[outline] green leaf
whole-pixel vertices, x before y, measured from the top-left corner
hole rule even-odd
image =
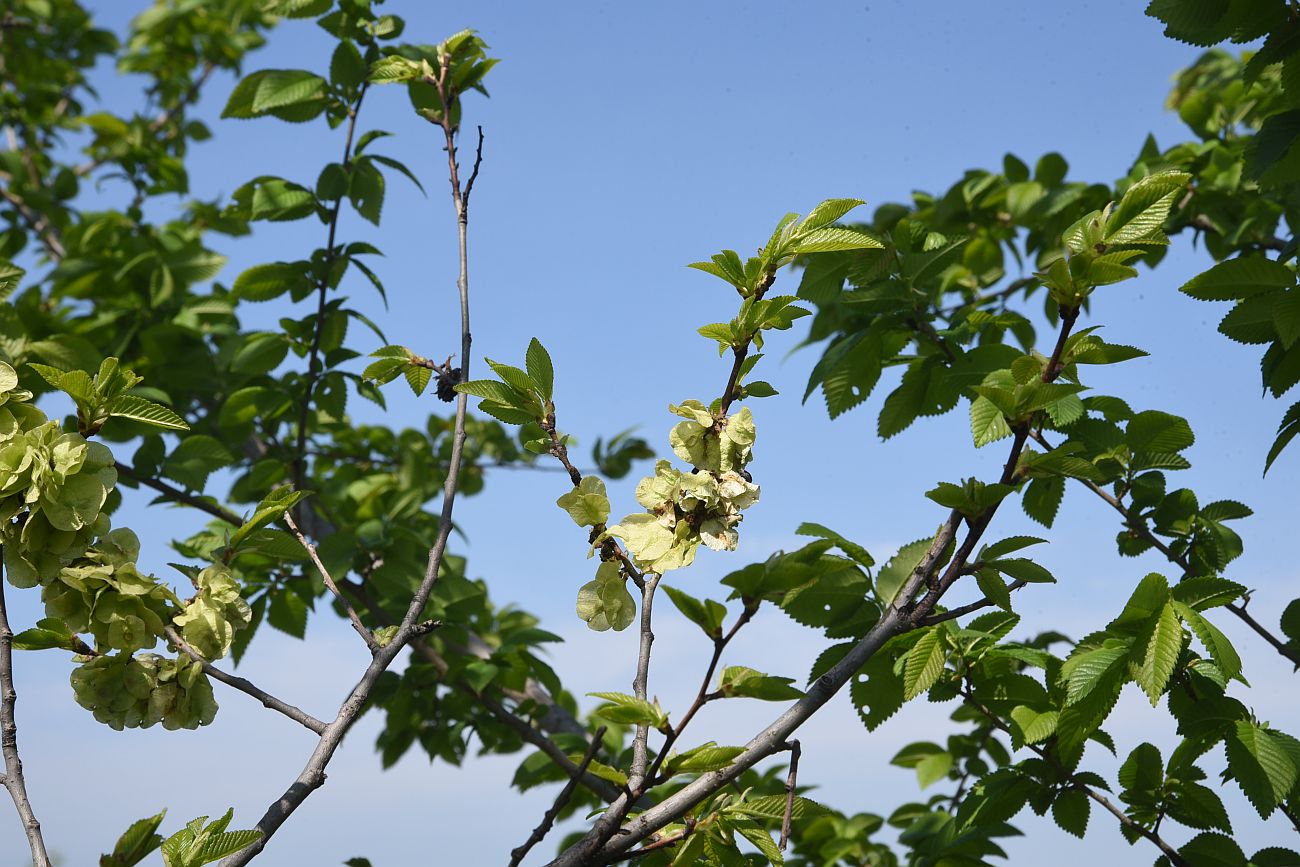
[[[309,496],[310,492],[293,490],[290,486],[275,489],[260,502],[252,517],[233,533],[228,543],[228,550],[235,551],[254,532],[281,518],[290,509]]]
[[[842,227],[828,227],[811,231],[798,237],[796,244],[796,253],[803,254],[846,250],[869,249],[883,249],[885,244],[864,230]]]
[[[1065,480],[1062,476],[1034,478],[1026,488],[1022,496],[1022,508],[1027,516],[1049,529],[1053,524],[1064,495]]]
[[[1267,818],[1286,797],[1297,782],[1297,767],[1280,742],[1266,729],[1248,720],[1239,720],[1225,742],[1228,768],[1242,790],[1262,818]]]
[[[597,476],[584,476],[572,490],[558,498],[556,502],[558,506],[566,511],[578,526],[594,526],[604,524],[609,517],[610,507],[604,482]]]
[[[536,384],[538,389],[547,400],[551,400],[553,396],[553,388],[554,374],[552,360],[544,346],[534,337],[530,342],[526,352],[526,367],[528,375]]]
[[[783,854],[772,839],[770,832],[754,823],[744,822],[731,822],[731,827],[757,848],[773,867],[781,867],[785,864]]]
[[[1130,649],[1127,644],[1115,643],[1072,653],[1061,668],[1061,675],[1066,685],[1067,693],[1065,702],[1067,706],[1082,702],[1111,674],[1122,668]]]
[[[35,650],[54,649],[77,650],[77,639],[69,630],[63,620],[52,617],[39,620],[36,627],[20,632],[12,637],[12,648],[19,650]]]
[[[170,430],[190,430],[189,425],[184,419],[169,409],[156,403],[134,395],[120,395],[108,403],[107,410],[110,416],[126,418],[160,428]]]
[[[941,634],[939,628],[931,627],[923,631],[921,637],[907,654],[903,672],[904,700],[909,701],[932,687],[944,670],[945,654],[941,641]]]
[[[1171,605],[1185,623],[1189,626],[1213,659],[1225,678],[1229,680],[1240,679],[1242,668],[1241,660],[1228,638],[1207,619],[1190,606],[1178,601],[1173,601]]]
[[[1059,714],[1056,710],[1039,711],[1024,705],[1019,705],[1011,710],[1009,715],[1019,728],[1025,743],[1038,743],[1052,736],[1056,731],[1059,721]]]
[[[795,532],[799,535],[816,537],[830,540],[847,555],[864,567],[869,569],[874,565],[875,561],[864,547],[847,539],[838,533],[820,524],[805,522],[799,525]]]
[[[923,538],[905,545],[882,567],[877,576],[875,584],[878,598],[883,605],[891,604],[933,542],[933,538]]]
[[[1175,668],[1184,637],[1181,623],[1173,603],[1165,603],[1151,621],[1144,643],[1140,642],[1134,646],[1135,659],[1138,663],[1134,679],[1151,700],[1152,707],[1157,704]]]
[[[631,725],[646,725],[659,730],[667,725],[667,717],[657,703],[653,704],[645,700],[625,694],[613,692],[594,692],[587,695],[608,702],[595,709],[593,714],[615,723]]]
[[[101,855],[99,867],[133,867],[162,845],[162,837],[156,833],[166,814],[166,809],[157,814],[134,822],[118,840],[111,855]]]
[[[854,209],[865,204],[865,201],[854,198],[840,198],[825,200],[810,211],[806,217],[795,226],[795,233],[801,235],[810,231],[830,225]]]
[[[1245,857],[1239,846],[1230,838],[1220,834],[1205,832],[1195,837],[1178,849],[1185,863],[1197,867],[1247,867]]]
[[[1260,252],[1233,259],[1224,260],[1190,280],[1181,287],[1180,291],[1199,300],[1212,301],[1239,300],[1295,285],[1297,276],[1288,266],[1268,258]]]
[[[713,741],[680,754],[667,761],[667,771],[671,774],[692,772],[701,773],[722,769],[730,765],[735,758],[744,752],[745,747],[719,747]]]
[[[492,380],[473,380],[459,383],[454,386],[455,391],[523,410],[529,404],[526,396],[505,383]]]
[[[1133,451],[1141,451],[1157,453],[1176,453],[1194,445],[1195,437],[1186,419],[1157,411],[1146,411],[1137,414],[1128,422],[1125,439]]]
[[[1090,800],[1083,790],[1076,788],[1069,788],[1062,791],[1052,803],[1052,817],[1061,829],[1081,839],[1085,836],[1090,810]]]
[[[743,666],[729,666],[722,671],[719,680],[719,690],[725,698],[754,698],[767,701],[784,701],[798,699],[803,696],[803,692],[793,686],[793,679],[768,675]]]
[[[310,288],[311,283],[306,274],[304,262],[276,262],[252,267],[241,273],[233,283],[231,290],[237,299],[255,302],[269,301],[288,292],[303,291]]]
[[[1013,611],[1009,589],[998,572],[990,569],[980,569],[975,574],[977,586],[989,601],[1006,611]]]
[[[975,446],[978,448],[1006,437],[1011,436],[1012,432],[1001,410],[991,401],[985,397],[979,396],[972,401],[970,409],[971,428]]]
[[[1167,243],[1161,228],[1174,203],[1184,192],[1192,176],[1184,172],[1168,171],[1149,175],[1130,186],[1106,222],[1104,236],[1107,244],[1136,244]]]
[[[406,380],[413,393],[418,397],[423,394],[432,378],[432,371],[427,367],[412,364],[406,366],[403,373]]]
[[[987,562],[989,568],[994,569],[1016,579],[1031,583],[1055,583],[1055,579],[1046,568],[1035,562],[1025,558],[1004,558]]]
[[[686,618],[700,627],[709,637],[718,638],[722,636],[722,627],[727,611],[725,606],[711,599],[701,601],[677,588],[666,585],[661,586],[675,606]]]
[[[396,55],[390,55],[379,60],[371,65],[368,75],[368,80],[373,83],[386,84],[408,82],[418,80],[423,77],[422,67],[418,62]]]

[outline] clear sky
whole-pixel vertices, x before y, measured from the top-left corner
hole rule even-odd
[[[406,17],[409,40],[430,43],[467,26],[478,29],[503,61],[490,75],[491,100],[470,99],[466,123],[484,125],[488,145],[471,217],[475,358],[520,359],[530,336],[542,338],[556,360],[559,422],[585,444],[634,424],[665,455],[669,402],[719,393],[728,370],[694,328],[732,315],[735,298],[719,281],[682,267],[721,249],[760,246],[781,214],[836,196],[903,201],[913,189],[944,190],[969,166],[997,167],[1008,149],[1029,162],[1053,149],[1069,158],[1071,178],[1109,181],[1125,173],[1148,131],[1164,145],[1184,137],[1178,119],[1162,109],[1171,74],[1195,57],[1130,2],[733,2],[437,4],[390,0],[385,10]],[[169,825],[235,806],[237,827],[250,827],[300,769],[312,746],[309,734],[218,684],[219,719],[201,732],[110,732],[72,702],[66,659],[53,652],[18,657],[20,739],[33,800],[52,847],[71,865],[90,864],[132,820],[170,806]],[[1262,460],[1285,405],[1260,396],[1257,349],[1235,345],[1213,331],[1222,309],[1184,298],[1175,289],[1208,261],[1182,237],[1158,272],[1098,293],[1089,324],[1105,324],[1107,340],[1144,346],[1153,356],[1094,376],[1094,383],[1140,406],[1187,414],[1198,436],[1185,482],[1208,497],[1242,499],[1260,514],[1239,525],[1247,547],[1231,576],[1258,590],[1251,610],[1270,623],[1294,592],[1295,565],[1289,549],[1300,448],[1295,447],[1261,480]],[[747,513],[738,554],[703,553],[695,567],[669,580],[702,596],[729,570],[801,543],[792,531],[802,520],[820,521],[867,545],[879,562],[941,521],[943,511],[921,495],[937,481],[987,473],[1001,457],[973,449],[961,409],[882,444],[874,423],[888,381],[873,401],[831,424],[817,400],[798,403],[815,351],[784,355],[800,338],[798,330],[771,340],[765,375],[783,394],[754,404],[760,434],[752,468],[764,500]],[[323,787],[279,833],[258,864],[326,865],[364,854],[378,867],[412,863],[501,864],[537,822],[554,792],[515,793],[506,787],[520,757],[473,759],[457,770],[413,753],[385,774],[372,747],[378,719],[367,717],[347,739]],[[576,588],[591,576],[583,536],[551,502],[565,488],[554,474],[498,471],[484,494],[457,504],[472,575],[486,577],[498,602],[516,601],[566,638],[552,659],[574,692],[628,689],[635,655],[633,634],[591,634],[572,614]],[[376,148],[415,167],[432,196],[426,199],[400,178],[389,181],[380,269],[392,299],[386,312],[363,283],[348,290],[394,341],[436,358],[456,347],[453,225],[437,142],[397,89],[377,89],[364,108],[362,126],[397,132]],[[1157,557],[1125,562],[1114,554],[1115,519],[1103,504],[1072,491],[1043,556],[1061,583],[1028,588],[1016,598],[1025,635],[1050,627],[1079,635],[1110,620],[1139,576],[1165,566]],[[869,737],[841,696],[803,730],[802,778],[839,809],[883,811],[918,795],[913,773],[886,765],[898,747],[917,739],[944,737],[947,708],[915,703]],[[215,78],[199,108],[217,135],[194,149],[190,175],[196,195],[222,196],[253,175],[278,174],[307,184],[343,148],[339,131],[267,121],[216,121],[234,79]],[[312,620],[304,643],[263,628],[239,673],[327,719],[367,660],[356,637],[328,612]],[[1130,850],[1109,818],[1096,815],[1083,842],[1026,813],[1017,821],[1029,836],[1008,843],[1012,863],[1150,863],[1150,847]],[[730,650],[727,661],[800,678],[826,642],[768,610]],[[669,709],[685,707],[708,650],[668,605],[663,607],[650,686]],[[1254,689],[1242,695],[1263,720],[1300,730],[1289,667],[1228,617],[1216,619],[1244,652]],[[264,224],[254,239],[228,244],[227,282],[249,265],[303,253],[324,242],[317,224]],[[325,68],[330,46],[311,22],[286,22],[248,66]],[[190,514],[129,502],[115,521],[143,531],[146,568],[166,572],[168,539],[202,523]],[[742,743],[775,714],[776,706],[739,701],[710,707],[692,737]],[[1144,740],[1169,740],[1167,714],[1128,691],[1108,727],[1125,752]],[[1222,790],[1247,851],[1286,838],[1281,821],[1260,822],[1231,784]],[[445,404],[411,399],[400,384],[390,389],[391,425],[416,425]],[[141,84],[103,69],[98,82],[108,105],[139,104]],[[16,819],[0,817],[0,863],[24,863],[25,844]],[[97,0],[101,21],[118,29],[145,4],[139,0]],[[35,594],[12,592],[16,630],[39,617]],[[634,476],[611,488],[616,514],[631,511]],[[1012,508],[994,526],[1004,536],[1033,527]],[[375,240],[374,229],[350,215],[341,237]],[[270,304],[248,318],[272,327],[285,308]],[[1116,762],[1090,751],[1086,764],[1112,776]],[[536,849],[531,864],[548,857],[559,834]],[[374,409],[354,399],[358,417],[375,419]],[[126,198],[110,181],[102,196]]]

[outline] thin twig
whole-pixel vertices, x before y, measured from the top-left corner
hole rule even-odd
[[[493,716],[544,753],[562,770],[608,803],[618,798],[620,790],[611,783],[588,772],[579,773],[578,767],[560,747],[543,733],[512,712],[494,697],[471,686],[462,679],[448,679],[448,684],[480,704]],[[420,641],[411,643],[412,652],[434,667],[441,677],[447,678],[451,666],[429,642]],[[395,621],[379,606],[362,585],[346,583],[342,586],[366,605],[375,618],[386,625],[396,625]],[[510,698],[520,702],[529,701],[554,709],[556,705],[549,695],[543,697],[549,701],[539,701],[535,695],[515,693]],[[588,734],[579,723],[566,713],[565,720],[571,724],[564,732],[588,738]]]
[[[1191,575],[1193,571],[1189,560],[1176,552],[1154,534],[1144,522],[1132,522],[1127,509],[1121,500],[1092,481],[1077,479],[1082,485],[1124,517],[1126,528],[1136,533],[1145,541],[1160,552],[1169,562],[1183,570],[1185,575]],[[1247,612],[1245,605],[1231,602],[1224,606],[1271,646],[1281,655],[1300,669],[1300,651],[1280,639]],[[1050,451],[1053,447],[1040,431],[1035,431],[1031,435],[1039,444]]]
[[[694,701],[676,725],[671,728],[664,741],[653,764],[647,773],[643,791],[647,788],[666,781],[659,777],[659,772],[671,749],[699,710],[709,701],[718,696],[708,690],[724,650],[741,628],[751,620],[758,610],[756,605],[744,609],[734,625],[725,635],[713,638],[714,645],[710,661],[707,666]]]
[[[531,848],[541,841],[551,829],[557,816],[570,799],[577,786],[579,777],[584,774],[600,748],[606,728],[602,726],[596,731],[576,773],[562,789],[552,806],[546,811],[541,822],[532,832],[527,840],[518,847],[512,850],[509,867],[517,867]]]
[[[133,481],[151,488],[171,501],[197,509],[237,527],[243,524],[242,517],[230,510],[222,507],[210,498],[191,494],[159,479],[143,473],[126,464],[118,463],[114,467],[120,475]]]
[[[302,772],[281,797],[271,804],[257,826],[263,835],[254,843],[222,861],[222,867],[242,867],[258,855],[277,830],[325,779],[325,769],[347,732],[359,717],[377,681],[403,649],[420,634],[419,620],[437,581],[453,524],[452,515],[458,487],[466,434],[467,394],[458,394],[451,453],[451,467],[445,482],[437,535],[430,549],[424,576],[390,642],[379,650],[341,707],[335,720],[327,726]],[[461,189],[455,155],[454,132],[448,112],[444,112],[442,126],[446,140],[457,225],[459,263],[458,288],[461,324],[461,370],[467,379],[471,352],[469,304],[467,199]]]
[[[291,510],[285,512],[283,518],[290,530],[305,550],[316,567],[326,586],[344,608],[354,629],[362,639],[373,655],[380,646],[371,632],[362,622],[355,609],[341,591],[320,558],[316,548],[304,535],[293,518]]]
[[[1188,863],[1174,847],[1160,837],[1158,833],[1136,822],[1112,802],[1090,787],[1078,781],[1052,752],[1036,744],[1025,744],[1025,746],[1068,778],[1070,785],[1084,794],[1116,817],[1119,822],[1131,831],[1143,836],[1159,848],[1175,867],[1188,867]],[[962,688],[961,694],[967,703],[984,716],[995,726],[1010,735],[1014,741],[1015,737],[1009,726],[997,715],[979,701],[967,688]]]
[[[215,667],[182,638],[173,625],[167,624],[164,629],[166,636],[171,643],[193,660],[200,664],[206,675],[252,697],[269,709],[276,711],[319,735],[323,733],[327,727],[325,723],[296,707],[263,690],[245,678],[233,675]]]
[[[791,757],[786,785],[786,801],[778,847],[782,851],[786,850],[790,835],[793,810],[796,793],[798,766],[801,753],[801,746],[799,740],[793,740],[790,744]]]
[[[325,325],[327,298],[330,287],[333,263],[336,258],[336,235],[344,197],[339,197],[335,202],[329,216],[323,272],[317,287],[317,308],[308,360],[308,369],[297,420],[298,424],[293,469],[295,488],[305,489],[307,428],[316,385],[320,379],[323,365],[320,355],[320,347]],[[352,161],[352,150],[357,118],[369,83],[362,85],[355,102],[348,107],[348,121],[342,165],[346,172]]]
[[[738,395],[739,391],[738,387],[742,369],[753,341],[752,337],[740,346],[733,347],[733,364],[723,393],[720,400],[720,407],[717,414],[720,418],[725,418],[732,403]],[[775,268],[771,268],[763,276],[757,285],[752,297],[756,301],[761,300],[763,296],[773,284],[777,273]]]
[[[20,216],[45,247],[47,252],[52,260],[58,262],[66,256],[66,251],[62,244],[60,234],[50,222],[46,216],[40,215],[33,211],[22,198],[14,194],[8,188],[0,187],[0,195],[13,206]]]
[[[3,753],[5,768],[3,783],[13,800],[26,834],[35,867],[52,867],[45,847],[40,824],[32,808],[26,789],[22,762],[17,745],[17,730],[15,710],[17,695],[13,679],[12,648],[13,634],[8,622],[4,591],[3,564],[0,556],[0,749]]]
[[[928,626],[958,618],[977,610],[997,604],[995,601],[986,596],[977,601],[948,610],[937,614],[933,614],[918,620],[918,626]],[[1006,586],[1008,593],[1021,589],[1030,582],[1018,579]]]

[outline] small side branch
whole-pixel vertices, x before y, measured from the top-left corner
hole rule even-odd
[[[533,846],[540,842],[551,829],[559,813],[569,801],[575,790],[580,776],[584,774],[600,748],[606,728],[602,726],[596,732],[579,766],[578,771],[563,788],[550,808],[546,812],[541,822],[532,832],[527,840],[512,851],[509,867],[517,867]]]
[[[1165,556],[1168,561],[1183,570],[1184,574],[1192,575],[1192,567],[1186,557],[1177,553],[1160,539],[1142,522],[1129,523],[1129,514],[1121,500],[1095,483],[1087,480],[1077,480],[1095,495],[1109,505],[1125,519],[1127,528],[1138,534],[1142,539]],[[1300,669],[1300,651],[1280,639],[1248,613],[1244,604],[1233,602],[1224,606],[1268,643],[1281,655]],[[1030,436],[1047,450],[1054,448],[1041,432],[1035,431]]]
[[[362,622],[353,606],[341,591],[319,557],[316,547],[307,539],[298,526],[289,510],[283,516],[288,527],[307,553],[320,574],[325,585],[344,608],[354,629],[362,639],[372,654],[376,653],[380,646],[370,631]]]
[[[786,786],[786,801],[778,847],[782,851],[786,851],[791,831],[792,816],[796,794],[798,766],[801,753],[801,746],[799,740],[793,740],[790,745],[791,751],[791,757]]]
[[[182,652],[201,665],[204,672],[208,676],[256,699],[269,709],[276,711],[319,735],[326,730],[326,724],[294,706],[263,690],[244,678],[232,675],[214,666],[195,651],[179,634],[172,625],[168,624],[165,628],[166,637]]]
[[[34,813],[26,790],[22,762],[18,750],[15,708],[17,695],[13,680],[12,651],[13,634],[8,622],[4,594],[4,577],[0,566],[0,749],[3,753],[5,768],[2,785],[9,791],[25,830],[33,860],[34,867],[52,867],[45,847],[40,824]]]
[[[1174,867],[1189,867],[1188,863],[1176,849],[1152,830],[1136,822],[1121,809],[1103,795],[1075,778],[1052,752],[1036,744],[1025,744],[1027,748],[1068,778],[1071,786],[1080,791],[1109,812],[1125,827],[1152,842],[1169,860]],[[1006,733],[1014,739],[1014,734],[1006,723],[975,697],[968,688],[963,688],[961,694],[966,703],[981,714],[993,725]]]
[[[118,462],[115,467],[119,475],[152,489],[170,501],[197,509],[237,527],[243,524],[243,519],[234,512],[219,505],[209,498],[193,495],[164,481],[140,472],[133,467]]]

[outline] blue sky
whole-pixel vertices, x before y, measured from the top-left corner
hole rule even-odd
[[[694,328],[732,315],[736,297],[717,280],[682,267],[724,247],[755,248],[782,214],[840,195],[879,203],[946,188],[969,166],[997,167],[1008,149],[1029,162],[1054,149],[1067,156],[1072,178],[1107,181],[1123,175],[1148,131],[1164,145],[1184,137],[1178,119],[1162,109],[1170,74],[1194,58],[1196,50],[1166,39],[1135,2],[958,2],[555,4],[485,2],[457,7],[389,0],[411,41],[434,42],[463,27],[476,27],[503,61],[489,78],[492,99],[469,102],[466,122],[486,129],[485,164],[473,199],[471,252],[475,355],[515,361],[536,335],[556,359],[559,423],[584,443],[633,425],[666,455],[667,403],[719,393],[728,370]],[[234,805],[240,827],[251,826],[303,765],[311,736],[238,694],[220,690],[217,723],[196,733],[109,732],[71,701],[66,661],[53,653],[19,656],[19,729],[33,800],[52,846],[72,865],[88,864],[130,821],[169,805],[169,825]],[[1094,376],[1097,389],[1189,417],[1198,437],[1185,483],[1209,498],[1239,498],[1259,513],[1239,526],[1247,547],[1231,576],[1258,590],[1251,610],[1271,623],[1293,592],[1295,567],[1287,547],[1300,451],[1294,449],[1262,480],[1262,459],[1284,406],[1260,396],[1257,349],[1237,346],[1213,332],[1222,309],[1182,297],[1175,289],[1207,262],[1182,238],[1159,271],[1098,294],[1089,324],[1105,324],[1107,340],[1144,346],[1153,356]],[[759,434],[753,471],[764,500],[747,514],[738,554],[709,553],[670,581],[703,596],[726,571],[802,542],[792,532],[802,520],[820,521],[867,545],[879,561],[939,523],[943,512],[921,495],[937,481],[987,474],[1002,460],[996,449],[973,450],[961,412],[922,422],[884,444],[874,434],[880,397],[831,424],[816,399],[798,403],[815,351],[785,354],[800,338],[797,330],[772,340],[763,368],[782,395],[754,404]],[[258,864],[331,864],[362,854],[387,867],[433,849],[450,863],[500,864],[536,823],[553,792],[518,795],[506,787],[519,757],[474,759],[458,770],[411,755],[385,774],[371,748],[378,719],[366,718],[349,737],[324,786],[277,836]],[[495,599],[533,610],[566,639],[552,657],[574,692],[627,689],[635,653],[633,634],[592,634],[572,615],[575,589],[591,576],[583,536],[551,502],[564,490],[556,475],[498,471],[484,494],[457,504],[472,574],[488,578]],[[422,177],[430,199],[400,178],[389,181],[380,268],[391,298],[386,311],[363,282],[344,288],[398,342],[437,358],[458,346],[453,223],[434,130],[411,114],[400,90],[375,89],[360,124],[397,133],[375,150],[403,159]],[[1116,522],[1105,505],[1072,491],[1043,557],[1061,583],[1029,588],[1016,600],[1026,634],[1051,626],[1078,635],[1108,621],[1139,576],[1165,566],[1157,557],[1125,562],[1112,551]],[[843,809],[883,811],[918,794],[912,773],[885,764],[904,743],[944,735],[947,709],[916,703],[869,737],[840,697],[805,729],[801,779],[822,785],[819,796]],[[213,198],[262,173],[307,183],[342,150],[341,131],[271,121],[216,121],[234,79],[217,77],[199,107],[217,135],[192,151],[194,193]],[[327,719],[367,659],[354,635],[328,613],[312,620],[304,643],[264,629],[240,673]],[[1108,817],[1095,816],[1084,842],[1029,816],[1020,819],[1029,836],[1007,845],[1015,864],[1049,853],[1056,864],[1147,863],[1154,854],[1127,846]],[[772,610],[743,632],[727,661],[800,678],[825,643]],[[669,707],[682,708],[693,694],[706,649],[670,607],[663,607],[650,688]],[[1217,621],[1246,653],[1253,689],[1243,698],[1274,725],[1300,730],[1289,667],[1224,616]],[[282,223],[228,247],[227,283],[246,266],[303,253],[324,242],[320,226]],[[310,22],[287,22],[247,67],[324,68],[330,55],[326,38]],[[166,572],[167,540],[202,523],[187,513],[130,502],[116,522],[144,529],[146,567]],[[692,737],[742,743],[777,711],[772,705],[738,701],[703,714]],[[1124,752],[1144,740],[1169,740],[1167,715],[1127,692],[1110,726]],[[1247,849],[1285,840],[1281,822],[1261,823],[1232,787],[1223,789]],[[388,424],[416,426],[446,405],[414,398],[393,386]],[[140,83],[103,70],[98,82],[107,105],[139,104]],[[25,847],[17,821],[0,820],[0,863],[20,863]],[[99,0],[99,19],[118,30],[144,3]],[[11,591],[16,629],[40,616],[34,596]],[[615,513],[632,511],[635,477],[611,487]],[[352,215],[340,237],[377,241],[378,233]],[[1009,508],[994,528],[1006,536],[1033,526]],[[271,304],[247,317],[270,328],[286,310]],[[1113,774],[1115,761],[1089,753],[1093,768]],[[357,418],[378,419],[375,409],[353,399]],[[126,198],[108,182],[102,196]]]

